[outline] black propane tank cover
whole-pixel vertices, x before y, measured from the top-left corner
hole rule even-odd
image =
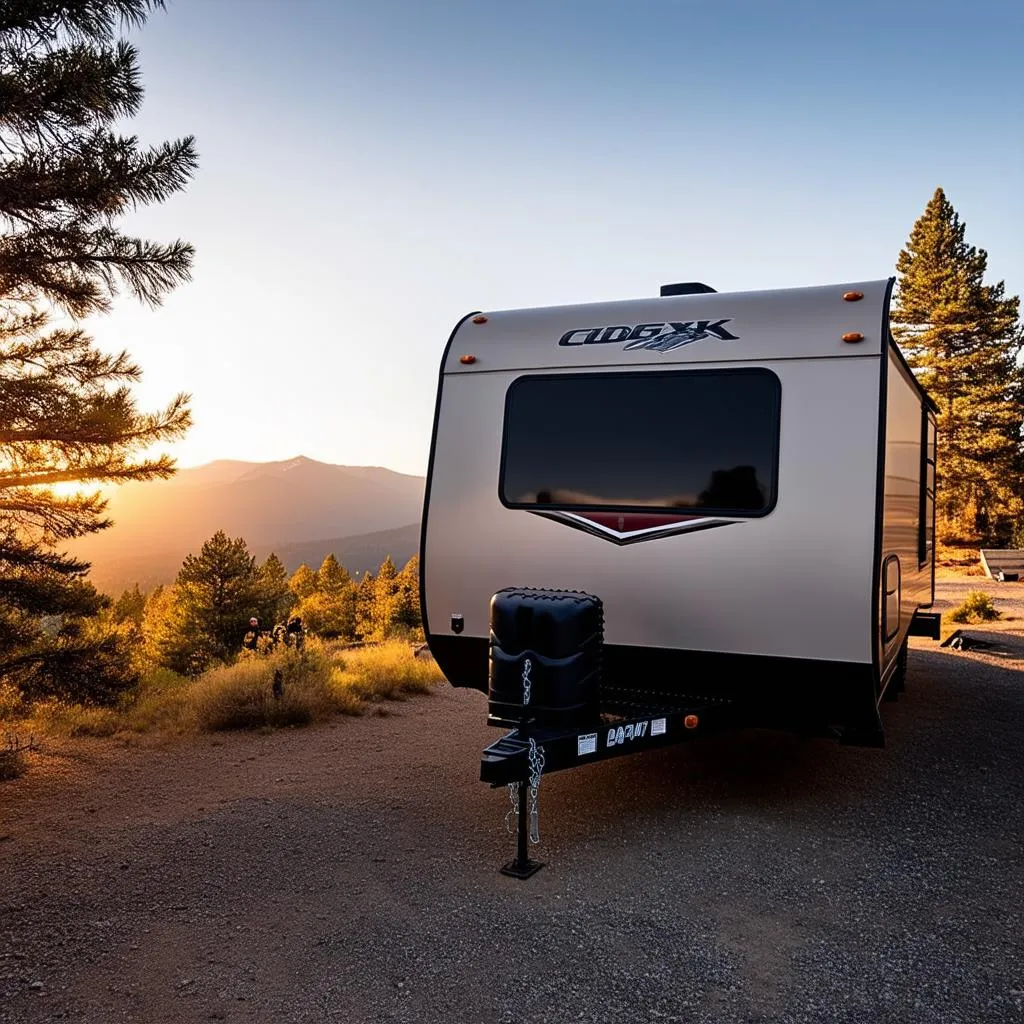
[[[489,708],[492,724],[554,724],[595,721],[599,715],[599,694],[603,638],[603,605],[600,599],[584,592],[508,587],[492,596],[490,611]]]

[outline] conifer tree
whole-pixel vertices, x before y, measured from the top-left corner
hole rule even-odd
[[[124,590],[111,609],[111,617],[115,623],[130,622],[141,625],[145,610],[146,598],[141,592],[137,582],[132,590]]]
[[[367,571],[359,581],[356,591],[356,637],[367,642],[377,638],[374,619],[376,586],[376,582],[372,572]]]
[[[289,588],[298,601],[303,601],[317,590],[317,576],[309,566],[303,562],[292,576],[289,582]]]
[[[295,602],[295,598],[290,589],[288,574],[281,560],[275,553],[271,553],[259,568],[257,578],[258,601],[256,614],[266,626],[271,627],[285,617]]]
[[[389,554],[380,566],[375,581],[370,617],[373,638],[377,640],[386,640],[391,633],[394,619],[395,605],[399,587],[397,569]]]
[[[102,353],[73,319],[108,310],[121,290],[152,306],[190,274],[193,250],[186,242],[157,243],[123,234],[117,219],[139,206],[161,202],[184,187],[196,167],[194,140],[188,138],[147,148],[114,127],[139,111],[142,95],[136,50],[116,36],[122,24],[140,25],[163,0],[10,0],[0,8],[0,487],[0,679],[16,677],[23,690],[73,690],[74,681],[115,670],[111,644],[82,623],[105,602],[83,578],[89,566],[59,552],[62,543],[109,526],[101,493],[54,491],[53,485],[110,483],[168,477],[174,462],[166,456],[138,457],[153,444],[180,437],[190,424],[187,395],[178,395],[161,412],[143,413],[136,406],[129,388],[141,373],[126,353]],[[56,633],[41,628],[44,615],[60,620]],[[54,324],[54,313],[71,315],[71,324]],[[126,677],[118,668],[110,684],[121,685]],[[59,687],[55,673],[73,673]],[[88,669],[90,652],[96,656],[95,671]]]
[[[397,588],[392,609],[392,618],[393,626],[406,633],[411,634],[421,626],[421,620],[419,596],[419,557],[414,555],[407,563],[397,577]]]
[[[348,572],[332,553],[326,556],[315,575],[316,589],[299,605],[298,612],[309,629],[316,634],[327,637],[353,639],[356,631],[356,588]]]
[[[317,589],[323,592],[337,595],[353,585],[350,574],[339,562],[334,553],[329,553],[324,559],[316,573],[316,583]]]
[[[1018,320],[1019,298],[1004,296],[1004,283],[984,284],[988,253],[965,242],[965,226],[940,187],[915,224],[897,263],[898,288],[890,317],[894,336],[924,386],[939,406],[936,509],[938,538],[946,543],[991,544],[1008,541],[1021,511],[1022,438],[1022,375],[1017,361],[1024,339]]]
[[[229,539],[222,530],[205,542],[199,554],[187,556],[179,571],[169,599],[163,603],[164,621],[153,620],[150,625],[161,663],[177,671],[194,674],[208,668],[213,661],[231,662],[238,653],[247,630],[249,617],[257,613],[260,599],[260,577],[255,557],[250,554],[243,538]]]

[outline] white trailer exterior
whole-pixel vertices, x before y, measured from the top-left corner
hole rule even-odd
[[[422,521],[420,598],[428,645],[451,685],[488,690],[489,599],[506,586],[576,590],[599,596],[604,604],[604,685],[740,701],[767,725],[822,727],[854,743],[882,745],[880,702],[901,688],[909,633],[938,636],[937,616],[926,614],[934,595],[935,407],[908,368],[888,330],[891,280],[725,294],[705,288],[628,301],[468,313],[453,330],[442,359]]]

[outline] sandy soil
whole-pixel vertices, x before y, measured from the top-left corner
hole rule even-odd
[[[541,785],[541,871],[525,883],[498,874],[514,848],[502,825],[507,795],[478,782],[480,750],[498,736],[486,726],[484,695],[449,689],[399,705],[385,718],[344,719],[323,728],[199,738],[169,747],[93,742],[46,744],[26,777],[0,787],[0,1022],[140,1022],[494,1021],[925,1022],[1024,1022],[1024,758],[1024,586],[970,578],[941,580],[941,611],[974,587],[987,590],[1010,618],[992,627],[964,627],[1000,642],[999,650],[959,652],[914,639],[905,694],[884,708],[888,746],[874,751],[761,731],[737,733],[547,776]]]

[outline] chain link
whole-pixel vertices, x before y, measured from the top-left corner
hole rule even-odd
[[[531,821],[530,841],[535,844],[539,843],[538,810],[538,791],[545,763],[544,747],[539,747],[531,736],[529,740],[530,747],[528,755],[529,773],[529,800],[528,813]],[[518,800],[518,788],[521,783],[509,783],[507,787],[511,806],[504,818],[506,830],[509,834],[515,834],[518,824],[519,805]]]
[[[540,842],[539,831],[538,792],[545,761],[543,748],[538,746],[531,736],[530,741],[529,761],[530,771],[530,787],[529,791],[530,803],[529,810],[531,827],[530,832],[530,841],[536,844]]]
[[[518,812],[518,783],[509,783],[507,787],[511,805],[511,809],[506,814],[504,820],[506,831],[510,834],[514,835],[516,831]]]
[[[530,673],[532,666],[532,660],[528,658],[524,660],[522,675],[523,699],[524,706],[529,704],[531,695],[532,682],[530,678]]]

